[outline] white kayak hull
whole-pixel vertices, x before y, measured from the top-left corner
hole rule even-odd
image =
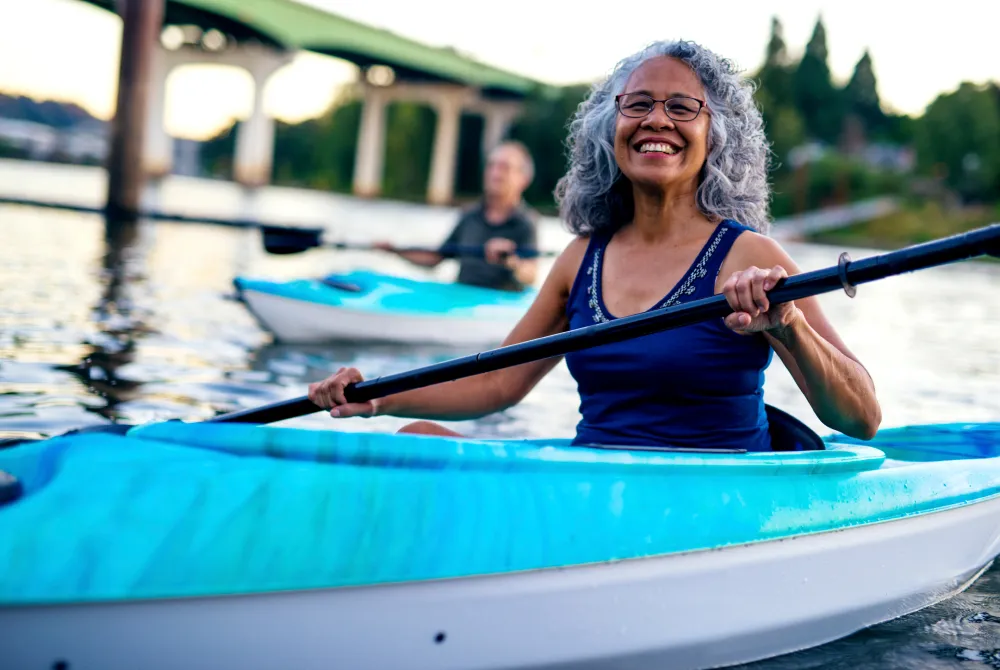
[[[277,341],[292,344],[310,344],[337,341],[354,341],[445,345],[450,346],[487,346],[500,343],[517,322],[513,319],[445,319],[431,315],[399,314],[352,309],[340,306],[318,304],[251,290],[243,290],[243,299],[256,318],[270,330]]]
[[[536,293],[535,289],[513,292],[457,284],[417,280],[365,271],[354,272],[317,279],[302,279],[282,282],[240,277],[234,280],[238,294],[262,327],[272,332],[277,341],[296,344],[323,343],[337,340],[484,347],[499,345],[528,308]]]
[[[822,644],[925,607],[963,590],[989,565],[1000,549],[1000,496],[972,504],[891,521],[718,549],[592,565],[494,576],[259,595],[79,605],[0,608],[5,668],[51,668],[61,661],[74,670],[241,668],[356,669],[642,668],[701,669],[750,662]]]

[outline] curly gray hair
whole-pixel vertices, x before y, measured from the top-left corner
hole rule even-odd
[[[768,165],[770,149],[764,133],[762,116],[753,99],[754,84],[741,76],[731,62],[690,41],[660,41],[619,62],[607,79],[594,85],[588,97],[579,106],[569,126],[569,170],[558,182],[555,193],[561,216],[571,232],[581,236],[613,228],[630,220],[634,207],[630,183],[617,165],[614,148],[616,117],[615,95],[621,92],[632,73],[645,61],[658,56],[673,57],[688,64],[699,78],[706,91],[707,105],[711,110],[708,142],[709,150],[696,196],[699,210],[711,220],[732,219],[766,235],[769,229],[769,204]]]

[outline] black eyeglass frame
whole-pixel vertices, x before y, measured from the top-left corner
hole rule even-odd
[[[662,103],[666,116],[672,120],[678,122],[687,122],[694,121],[706,107],[706,101],[690,96],[675,96],[665,99],[656,99],[644,93],[622,93],[615,96],[615,103],[616,109],[619,113],[628,118],[643,118],[652,113],[655,108],[656,103]],[[698,103],[698,109],[691,118],[677,118],[671,114],[667,105],[671,100],[691,100]],[[651,102],[650,109],[646,112],[638,116],[626,113],[622,108],[621,99],[628,96],[637,96],[645,99]]]

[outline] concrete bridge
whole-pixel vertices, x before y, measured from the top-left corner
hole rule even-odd
[[[350,61],[359,67],[359,87],[364,99],[355,164],[353,191],[358,196],[377,197],[381,192],[385,152],[386,107],[403,100],[427,103],[438,115],[426,201],[446,205],[453,197],[461,113],[478,113],[484,117],[483,148],[485,153],[500,141],[519,114],[525,94],[541,83],[470,59],[450,49],[436,48],[290,0],[166,0],[161,40],[155,52],[144,146],[144,166],[150,176],[162,176],[172,171],[172,139],[164,130],[164,104],[166,80],[173,69],[186,64],[220,64],[242,68],[252,76],[256,90],[250,117],[238,129],[234,161],[234,178],[243,185],[258,186],[270,182],[273,155],[274,121],[264,112],[263,93],[268,79],[302,49]],[[116,0],[82,0],[111,12],[116,11]]]

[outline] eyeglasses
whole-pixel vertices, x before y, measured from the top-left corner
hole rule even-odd
[[[616,107],[623,116],[634,118],[643,118],[652,112],[657,102],[663,103],[665,114],[674,121],[691,121],[697,118],[705,104],[703,100],[685,96],[674,97],[664,100],[657,100],[643,93],[623,93],[615,97]]]

